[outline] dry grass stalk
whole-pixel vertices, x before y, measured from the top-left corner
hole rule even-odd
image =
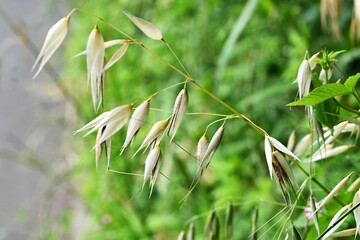
[[[72,12],[65,17],[61,19],[50,28],[48,32],[42,47],[38,56],[32,68],[32,72],[39,63],[39,67],[33,78],[34,80],[40,72],[51,57],[60,46],[61,44],[64,40],[67,34],[69,28],[70,20]]]
[[[140,104],[134,111],[131,117],[129,122],[127,131],[125,141],[121,149],[120,155],[132,142],[133,142],[135,138],[141,127],[145,121],[148,115],[150,104],[150,100],[152,99],[147,99],[147,100]]]
[[[145,20],[141,18],[137,17],[126,11],[122,10],[121,11],[146,35],[147,36],[152,39],[157,40],[163,40],[163,37],[158,27],[148,21]]]
[[[171,143],[181,123],[185,113],[188,103],[188,95],[186,87],[184,87],[180,92],[177,97],[175,101],[171,118],[170,125],[168,133],[170,137],[170,143]]]
[[[86,50],[87,60],[88,82],[90,82],[92,94],[93,104],[96,113],[101,105],[102,87],[103,82],[102,81],[103,75],[104,59],[105,53],[104,40],[99,30],[97,24],[90,34],[87,43]]]
[[[341,36],[338,22],[339,20],[339,14],[341,7],[341,1],[337,0],[322,0],[321,3],[321,10],[320,8],[321,14],[321,22],[324,29],[327,25],[328,19],[330,19],[331,27],[333,35],[340,39]]]

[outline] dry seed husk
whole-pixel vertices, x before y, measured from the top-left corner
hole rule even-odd
[[[295,159],[300,161],[300,159],[293,153],[284,146],[281,142],[276,139],[272,137],[268,136],[270,142],[273,147],[274,147],[281,152]]]
[[[307,150],[311,143],[311,134],[308,134],[302,138],[296,146],[293,152],[296,156],[300,156],[302,154]]]
[[[272,162],[273,152],[271,144],[269,139],[267,138],[269,137],[265,137],[264,142],[265,155],[269,171],[270,175],[271,180],[272,179],[273,173],[273,169]]]
[[[295,146],[295,142],[296,136],[295,131],[292,131],[288,139],[287,145],[286,147],[291,151],[293,151]]]
[[[359,189],[360,179],[360,177],[358,177],[349,187],[347,190],[347,192],[351,192],[356,190]]]
[[[109,112],[110,111],[105,111],[107,112],[104,112],[94,119],[81,128],[74,132],[74,134],[76,134],[82,131],[92,128],[96,127],[106,116]]]
[[[161,153],[160,146],[158,145],[156,145],[149,153],[145,161],[145,165],[144,176],[143,184],[142,188],[143,188],[147,179],[150,178],[150,187],[151,189],[149,198],[151,196],[153,188],[155,184],[156,180],[159,170],[160,161],[161,157]]]
[[[348,204],[341,208],[334,216],[330,222],[328,226],[328,228],[331,227],[331,230],[328,231],[322,238],[322,239],[326,239],[328,237],[333,233],[342,225],[349,215],[347,216],[339,222],[334,226],[332,225],[339,219],[343,213],[351,208],[351,204]]]
[[[211,139],[207,149],[205,153],[204,160],[206,162],[206,166],[208,166],[210,162],[212,157],[219,146],[222,138],[223,137],[224,129],[224,125],[223,125],[219,127],[219,128],[215,133]]]
[[[38,70],[34,76],[33,79],[35,79],[40,72],[51,57],[59,47],[64,40],[67,34],[70,22],[71,13],[65,17],[61,19],[50,28],[48,32],[44,42],[41,50],[32,68],[32,72],[35,69],[36,65],[40,64]]]
[[[197,163],[197,167],[199,171],[204,166],[205,154],[207,149],[209,145],[209,143],[208,139],[206,135],[206,133],[204,133],[200,139],[197,145],[197,149],[196,156],[198,160]]]
[[[182,121],[183,117],[185,113],[188,102],[188,96],[187,89],[183,88],[178,95],[175,101],[171,118],[169,131],[168,133],[170,137],[170,143],[171,143]]]
[[[339,146],[334,148],[333,149],[331,145],[326,145],[326,147],[324,148],[318,149],[321,151],[318,151],[312,155],[311,160],[312,161],[317,161],[325,159],[331,157],[336,156],[343,153],[347,151],[354,146],[352,145],[347,145]]]
[[[90,82],[92,94],[93,104],[96,113],[101,104],[99,100],[99,94],[101,87],[101,82],[104,63],[105,50],[104,45],[104,40],[97,26],[96,25],[90,34],[88,39],[86,47],[87,59],[88,82]]]
[[[195,226],[192,222],[189,227],[188,233],[187,236],[187,240],[194,240],[195,238],[195,233],[196,235],[195,230]]]
[[[137,17],[126,11],[122,10],[121,11],[146,35],[147,36],[152,39],[157,40],[162,40],[163,38],[163,37],[159,29],[153,24],[141,18]]]
[[[134,111],[130,119],[127,132],[126,135],[125,141],[122,147],[120,155],[131,143],[132,143],[141,127],[145,121],[148,115],[150,104],[150,98],[139,105]]]
[[[114,53],[114,54],[106,64],[103,69],[103,71],[105,71],[115,64],[118,61],[124,56],[129,46],[129,44],[125,43],[127,44],[125,44],[119,48],[119,50]]]
[[[178,240],[186,240],[186,235],[184,230],[182,230],[179,235],[177,239]]]
[[[305,96],[309,93],[309,89],[311,81],[311,69],[309,63],[306,59],[304,59],[301,64],[298,70],[297,78],[298,86],[299,97],[300,99]]]
[[[352,229],[348,229],[333,233],[327,237],[331,238],[338,238],[343,237],[354,236],[356,233],[356,228],[350,228]]]
[[[353,173],[351,173],[348,175],[339,182],[330,192],[321,202],[321,204],[317,207],[316,211],[318,211],[330,200],[342,189],[351,177]]]
[[[289,164],[283,155],[281,154],[277,151],[276,150],[273,154],[276,159],[280,164],[282,168],[293,184],[294,183],[297,187],[296,179],[291,169]]]
[[[357,236],[360,232],[360,209],[359,207],[357,208],[353,211],[355,219],[356,225],[356,234]],[[353,200],[353,206],[355,206],[359,203],[360,199],[360,188],[356,193]]]
[[[146,148],[152,144],[153,143],[159,144],[161,140],[163,137],[165,130],[169,123],[169,119],[164,119],[166,120],[162,120],[155,123],[149,132],[139,148],[135,153],[133,157],[141,150],[146,147]]]

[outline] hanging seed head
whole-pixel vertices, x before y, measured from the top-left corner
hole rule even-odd
[[[186,240],[186,234],[184,230],[182,230],[179,235],[177,239],[178,240]]]
[[[186,87],[180,91],[175,101],[171,118],[170,127],[168,133],[170,137],[170,143],[171,143],[181,123],[186,110],[186,108],[188,104],[188,95]]]
[[[198,170],[203,170],[205,159],[205,155],[209,145],[209,143],[208,139],[205,132],[200,139],[197,145],[197,149],[196,156],[198,161],[196,162],[198,163],[197,166]]]
[[[188,233],[187,235],[187,239],[190,240],[194,240],[195,238],[195,226],[192,222],[189,227]]]
[[[67,34],[69,28],[70,20],[70,19],[72,12],[70,14],[65,17],[61,19],[54,25],[49,29],[41,50],[32,68],[32,72],[39,63],[39,67],[38,70],[34,76],[33,79],[35,79],[40,72],[51,57],[63,42]]]
[[[88,82],[90,82],[92,94],[93,104],[96,113],[99,108],[101,104],[100,100],[100,94],[102,83],[104,60],[105,51],[104,44],[104,40],[99,30],[97,24],[90,34],[88,39],[86,48],[87,60]]]
[[[207,164],[206,164],[207,166],[210,162],[212,157],[218,148],[222,139],[224,131],[224,125],[220,126],[211,139],[207,149],[204,156],[204,161],[206,158]]]
[[[153,24],[145,20],[135,16],[130,13],[123,10],[121,10],[144,34],[150,38],[156,40],[163,40],[163,37],[159,29]]]
[[[338,22],[339,18],[339,12],[341,8],[341,1],[327,0],[321,0],[320,13],[321,11],[321,22],[323,27],[327,26],[328,19],[330,19],[331,27],[333,35],[339,38],[340,38],[340,31]]]
[[[109,112],[107,111],[105,112],[104,112],[97,117],[81,128],[74,132],[74,134],[76,134],[82,131],[90,129],[96,127],[106,116]]]
[[[309,63],[307,59],[304,59],[301,64],[298,70],[297,78],[298,88],[299,97],[300,99],[308,94],[310,90],[311,78],[311,69]]]
[[[141,150],[146,147],[147,149],[149,145],[155,144],[155,145],[159,144],[163,137],[165,132],[165,130],[169,123],[169,119],[164,119],[166,120],[162,120],[155,123],[149,132],[139,148],[135,153],[133,156],[133,157]]]
[[[103,69],[103,71],[105,71],[115,64],[118,61],[124,56],[129,46],[129,43],[122,44],[124,45],[120,47],[118,51],[114,53],[114,54],[106,64]]]
[[[134,111],[130,119],[127,132],[125,141],[122,147],[120,155],[131,143],[132,143],[141,127],[146,120],[146,119],[148,115],[150,104],[150,99],[148,99],[138,106]]]
[[[150,187],[151,189],[149,198],[151,196],[153,188],[155,184],[159,171],[161,155],[160,145],[156,145],[149,153],[145,161],[145,165],[144,176],[143,184],[142,188],[143,188],[147,179],[150,178]]]
[[[360,232],[360,207],[357,208],[353,211],[354,213],[356,225],[356,234],[357,236]],[[360,201],[360,188],[356,193],[353,200],[353,206],[356,206]]]

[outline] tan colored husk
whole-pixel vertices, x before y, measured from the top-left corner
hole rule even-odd
[[[212,157],[218,148],[222,139],[224,131],[224,125],[221,125],[218,129],[213,136],[210,141],[207,149],[205,153],[204,160],[206,164],[206,168],[208,166],[210,162]]]
[[[70,14],[65,17],[61,19],[50,28],[48,32],[42,47],[38,56],[36,59],[32,69],[33,72],[35,68],[39,63],[39,67],[33,78],[34,80],[40,72],[51,57],[60,46],[64,40],[67,34],[69,27],[71,15],[73,11]]]
[[[359,207],[355,209],[354,210],[353,212],[354,214],[356,225],[356,234],[357,236],[360,232],[360,208]],[[353,206],[357,205],[359,203],[360,199],[360,188],[356,193],[353,200]]]
[[[331,27],[333,35],[339,38],[340,38],[341,34],[340,35],[340,30],[338,22],[339,17],[339,13],[341,6],[341,2],[343,1],[333,0],[321,0],[321,5],[320,9],[321,13],[321,22],[323,27],[325,28],[327,24],[327,19],[330,18]]]
[[[350,209],[352,204],[348,204],[341,208],[334,216],[330,222],[327,228],[332,227],[322,238],[322,239],[326,239],[327,238],[333,233],[342,225],[349,215],[344,218],[344,219],[339,222],[334,226],[333,225],[341,216],[344,212]]]
[[[120,39],[115,39],[111,40],[104,42],[104,49],[117,45],[129,44],[130,40]],[[86,50],[85,50],[81,52],[72,57],[73,58],[79,57],[80,56],[85,55],[87,54]]]
[[[184,87],[177,96],[176,100],[175,101],[171,118],[170,125],[168,133],[170,137],[170,143],[171,143],[181,123],[185,113],[188,103],[188,95],[186,87]]]
[[[320,228],[318,220],[318,216],[317,214],[315,198],[313,197],[313,193],[311,192],[310,198],[310,202],[312,215],[311,217],[313,221],[318,235],[320,235]]]
[[[206,135],[206,133],[204,133],[200,139],[197,145],[197,149],[196,156],[198,160],[197,163],[197,169],[202,171],[203,170],[202,167],[204,166],[205,154],[207,149],[209,145],[209,143],[208,139]]]
[[[331,145],[326,145],[325,148],[323,148],[319,149],[316,153],[313,154],[311,158],[306,160],[305,162],[310,161],[317,161],[325,159],[331,157],[336,156],[343,153],[347,151],[353,147],[353,145],[349,145],[339,146],[334,148],[333,149]]]
[[[360,179],[360,177],[358,177],[349,187],[347,190],[347,192],[352,192],[359,189]]]
[[[162,40],[163,38],[163,37],[159,29],[153,24],[141,18],[135,16],[128,12],[124,10],[120,10],[142,31],[146,36],[147,36],[152,39],[157,40]]]
[[[101,82],[104,63],[105,48],[104,47],[104,40],[99,30],[97,24],[90,34],[88,39],[86,48],[87,60],[88,82],[90,82],[92,94],[93,103],[95,112],[97,112],[101,104],[99,100],[99,95],[100,95],[102,80]]]
[[[119,48],[119,50],[114,53],[114,54],[106,64],[103,69],[103,71],[105,71],[115,64],[118,61],[123,57],[127,50],[129,46],[129,44],[125,43],[124,45]]]
[[[140,104],[134,111],[131,117],[129,122],[125,140],[123,145],[121,149],[120,156],[124,150],[132,143],[135,138],[141,127],[145,121],[148,115],[150,104],[150,100],[152,99],[147,99],[147,100]]]
[[[295,176],[294,175],[291,169],[289,164],[283,155],[277,151],[275,151],[274,150],[273,155],[280,164],[282,168],[286,174],[289,179],[296,185],[297,185]]]
[[[96,165],[96,169],[98,169],[98,165],[101,155],[103,147],[102,143],[99,142],[99,140],[101,137],[103,131],[105,127],[99,129],[96,137],[96,143],[94,149],[95,147],[95,157]]]
[[[331,238],[338,238],[343,237],[354,236],[356,233],[356,228],[350,228],[352,229],[348,229],[333,233],[327,237]]]
[[[177,239],[178,240],[186,240],[186,235],[184,230],[182,230],[179,235]]]
[[[150,188],[151,188],[149,197],[151,196],[153,188],[155,184],[156,180],[159,170],[160,161],[161,157],[161,153],[160,146],[158,145],[156,145],[149,153],[145,161],[144,177],[142,189],[144,188],[145,184],[147,179],[150,178]]]
[[[135,153],[133,156],[133,157],[140,151],[144,148],[146,147],[146,148],[153,143],[158,144],[159,144],[164,135],[166,128],[167,127],[169,123],[169,119],[164,119],[166,120],[162,120],[155,123],[149,132],[139,148]]]
[[[329,201],[343,188],[350,178],[352,176],[353,172],[352,172],[340,181],[330,192],[324,199],[319,202],[321,202],[319,206],[317,207],[316,211],[318,211]]]
[[[302,138],[296,146],[293,152],[296,156],[299,156],[303,154],[307,149],[310,146],[311,142],[311,134],[308,134]]]
[[[187,240],[194,240],[195,238],[195,226],[192,222],[189,227],[188,233],[187,236]]]
[[[294,130],[293,130],[290,135],[288,139],[287,145],[286,147],[291,151],[293,151],[295,146],[296,134]]]

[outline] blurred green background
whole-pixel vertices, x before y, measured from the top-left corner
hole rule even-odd
[[[101,1],[69,0],[70,4],[98,16],[139,40],[146,46],[174,65],[180,67],[165,44],[148,39],[118,10],[122,8],[157,25],[192,77],[207,89],[236,109],[247,116],[273,136],[285,143],[294,129],[300,137],[309,131],[306,114],[300,107],[291,109],[285,106],[296,98],[297,86],[294,82],[298,68],[307,50],[312,54],[324,48],[331,50],[347,50],[339,57],[338,70],[333,71],[335,76],[348,76],[358,71],[360,53],[357,41],[350,40],[350,25],[353,12],[352,0],[343,2],[338,21],[341,36],[334,36],[329,22],[325,27],[321,27],[320,1],[285,1],[273,0],[225,1],[215,0],[183,1],[168,0],[150,1],[105,0]],[[280,229],[288,213],[283,212],[273,219],[271,218],[285,206],[276,182],[270,180],[263,151],[263,138],[241,121],[231,119],[225,126],[225,133],[221,144],[202,180],[190,196],[186,204],[182,207],[181,200],[186,194],[196,172],[196,160],[178,146],[163,143],[163,158],[160,171],[167,177],[160,175],[150,200],[148,186],[134,197],[142,184],[142,177],[107,172],[105,157],[103,157],[98,170],[95,169],[95,157],[92,148],[95,142],[95,134],[82,139],[80,135],[68,137],[76,164],[69,175],[76,185],[87,214],[85,228],[82,235],[84,239],[176,239],[181,230],[187,230],[190,223],[194,224],[198,238],[203,239],[206,220],[212,210],[216,211],[220,226],[221,239],[225,238],[226,212],[230,202],[234,207],[234,228],[232,239],[246,239],[250,236],[253,214],[258,211],[257,236],[266,239],[285,235]],[[131,45],[126,54],[107,74],[104,99],[104,111],[117,106],[143,100],[153,93],[185,79],[136,45]],[[66,57],[62,81],[81,105],[77,105],[79,117],[73,129],[79,128],[95,117],[91,101],[90,91],[86,87],[86,58],[67,59],[86,48],[87,37],[97,23],[105,41],[125,37],[94,17],[77,11],[71,19],[70,33],[65,44]],[[145,154],[130,159],[152,124],[169,116],[174,101],[181,86],[162,92],[152,100],[150,107],[164,111],[151,110],[147,122],[132,146],[120,157],[119,151],[125,136],[124,129],[113,137],[111,170],[141,174],[144,167]],[[186,115],[175,140],[189,152],[194,154],[198,140],[204,132],[207,125],[218,117]],[[351,171],[359,170],[351,155],[322,162],[318,168],[318,178],[330,188]],[[188,112],[205,112],[229,114],[227,110],[190,84]],[[307,197],[300,201],[293,218],[302,223],[305,219],[303,211]],[[220,124],[209,127],[208,137],[212,135]],[[306,178],[295,171],[299,184]],[[107,50],[107,60],[115,50],[116,48]],[[62,239],[51,234],[48,239]],[[71,211],[65,214],[71,219]]]

